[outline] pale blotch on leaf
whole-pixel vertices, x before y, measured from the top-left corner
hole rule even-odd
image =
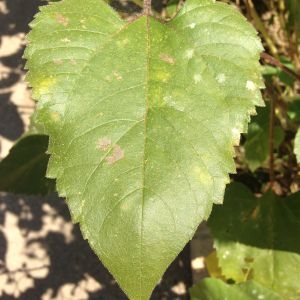
[[[54,58],[53,63],[57,65],[60,65],[64,62],[60,59],[55,59]]]
[[[71,42],[71,40],[67,38],[64,38],[60,40],[62,41],[60,42],[67,43]]]
[[[72,65],[76,65],[77,64],[76,60],[72,59],[70,59],[70,64]]]
[[[118,46],[118,47],[122,47],[126,46],[129,42],[129,39],[127,38],[125,38],[121,40],[117,40],[116,42]]]
[[[230,254],[230,253],[227,249],[222,256],[223,259],[227,259]]]
[[[112,80],[111,76],[107,75],[106,75],[104,79],[107,81],[111,81]]]
[[[158,71],[155,75],[156,79],[157,80],[165,83],[168,82],[171,76],[170,73],[162,71]]]
[[[232,136],[234,144],[237,145],[239,144],[240,140],[240,130],[236,127],[234,128],[232,128],[231,133],[232,131]]]
[[[104,137],[100,139],[99,140],[97,143],[97,149],[104,151],[107,151],[111,146],[112,142],[109,138],[105,137]]]
[[[69,22],[69,19],[62,14],[61,13],[57,13],[56,15],[56,19],[58,23],[59,23],[65,27],[68,26]]]
[[[206,171],[205,170],[200,168],[198,167],[199,166],[195,167],[193,171],[194,171],[195,177],[198,181],[202,183],[207,185],[208,186],[212,186],[213,184],[213,179],[211,175]]]
[[[192,23],[188,26],[192,29],[194,29],[196,25],[196,23]]]
[[[216,77],[216,81],[217,79],[218,83],[222,84],[223,83],[226,81],[226,75],[224,73],[220,73],[222,74],[218,74]]]
[[[87,20],[83,19],[81,21],[80,19],[81,28],[86,29],[87,27],[85,25],[85,21]]]
[[[113,149],[112,155],[108,156],[106,159],[107,163],[110,165],[114,164],[115,163],[121,159],[124,158],[124,151],[119,145],[115,145]]]
[[[246,88],[251,91],[255,91],[256,90],[256,86],[254,82],[250,80],[247,80],[246,84]]]
[[[172,96],[167,95],[163,97],[163,100],[166,105],[170,107],[172,107],[177,110],[180,111],[184,111],[184,107],[178,103],[176,103],[172,97]]]
[[[185,58],[189,59],[193,58],[194,54],[194,49],[189,49],[185,51]]]
[[[194,79],[194,83],[197,84],[200,82],[201,82],[202,78],[201,74],[195,74],[193,78]]]
[[[116,71],[115,70],[113,74],[115,78],[119,81],[123,79],[123,77]]]
[[[57,122],[61,120],[61,116],[58,112],[54,111],[53,110],[50,114],[50,116],[52,120],[52,121]]]
[[[161,54],[160,54],[159,58],[163,61],[169,64],[173,65],[175,62],[174,58],[171,56],[167,54],[163,53]]]

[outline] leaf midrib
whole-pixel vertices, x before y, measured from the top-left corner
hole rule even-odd
[[[146,36],[147,40],[146,49],[146,61],[147,59],[146,68],[146,73],[145,96],[145,106],[144,129],[144,149],[143,153],[142,176],[142,195],[141,214],[141,218],[140,241],[140,296],[142,293],[142,287],[143,265],[142,259],[143,255],[143,230],[144,232],[143,224],[144,214],[145,188],[145,179],[146,161],[146,157],[147,135],[147,122],[149,110],[149,90],[150,68],[150,17],[146,15]]]

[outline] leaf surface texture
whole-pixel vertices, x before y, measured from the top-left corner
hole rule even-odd
[[[233,145],[239,143],[239,133],[245,130],[256,105],[262,105],[260,90],[262,84],[258,59],[262,47],[254,30],[241,15],[228,5],[207,0],[202,1],[190,0],[174,19],[165,24],[151,17],[142,16],[129,23],[124,21],[106,4],[98,0],[64,0],[43,8],[32,24],[32,30],[28,37],[29,43],[25,54],[29,71],[27,78],[33,88],[35,98],[39,100],[36,121],[44,125],[46,132],[50,135],[48,176],[57,179],[57,187],[60,195],[66,197],[75,222],[79,222],[83,233],[97,254],[131,299],[147,299],[167,267],[193,235],[199,223],[208,217],[213,203],[221,203],[229,172],[234,172]]]

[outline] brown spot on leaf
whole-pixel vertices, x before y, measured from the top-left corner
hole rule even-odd
[[[62,14],[61,13],[57,13],[59,14],[56,14],[56,18],[57,22],[66,27],[69,23],[69,19]]]
[[[59,65],[63,63],[64,62],[60,59],[54,59],[53,62],[54,64]]]
[[[70,59],[70,64],[72,65],[76,65],[77,64],[76,60],[72,59]]]
[[[124,158],[124,151],[119,145],[115,145],[113,149],[112,155],[108,156],[106,159],[107,163],[110,165],[114,164],[114,163],[123,158]]]
[[[175,62],[174,58],[171,56],[167,54],[163,53],[161,54],[160,54],[159,58],[163,61],[169,64],[173,65]]]
[[[245,257],[244,259],[245,263],[253,263],[254,261],[255,260],[251,257]]]
[[[106,137],[99,139],[97,146],[97,149],[104,151],[106,151],[110,148],[112,143],[111,140]]]
[[[240,269],[242,270],[243,274],[248,274],[249,270],[250,269],[244,268]]]
[[[244,212],[241,216],[242,221],[245,222],[249,221],[250,220],[255,221],[259,218],[260,214],[260,207],[258,206],[256,206],[252,211],[245,213]]]
[[[258,206],[256,206],[254,210],[252,212],[250,216],[250,219],[255,220],[257,220],[260,214],[260,207]]]

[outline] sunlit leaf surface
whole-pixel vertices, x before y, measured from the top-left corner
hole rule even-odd
[[[94,250],[131,299],[148,299],[151,292],[167,267],[193,235],[199,223],[208,217],[213,203],[221,203],[229,172],[235,172],[233,160],[233,145],[238,144],[240,132],[245,131],[255,105],[262,105],[260,90],[262,84],[258,59],[262,47],[254,30],[236,10],[225,4],[207,0],[190,0],[172,21],[164,23],[151,17],[141,16],[129,23],[124,21],[106,4],[98,0],[65,0],[45,7],[31,25],[33,29],[28,37],[29,43],[25,54],[29,71],[27,78],[33,88],[34,96],[39,101],[36,121],[43,124],[50,137],[48,176],[57,179],[57,187],[60,195],[66,197],[75,222],[80,222],[82,231]]]

